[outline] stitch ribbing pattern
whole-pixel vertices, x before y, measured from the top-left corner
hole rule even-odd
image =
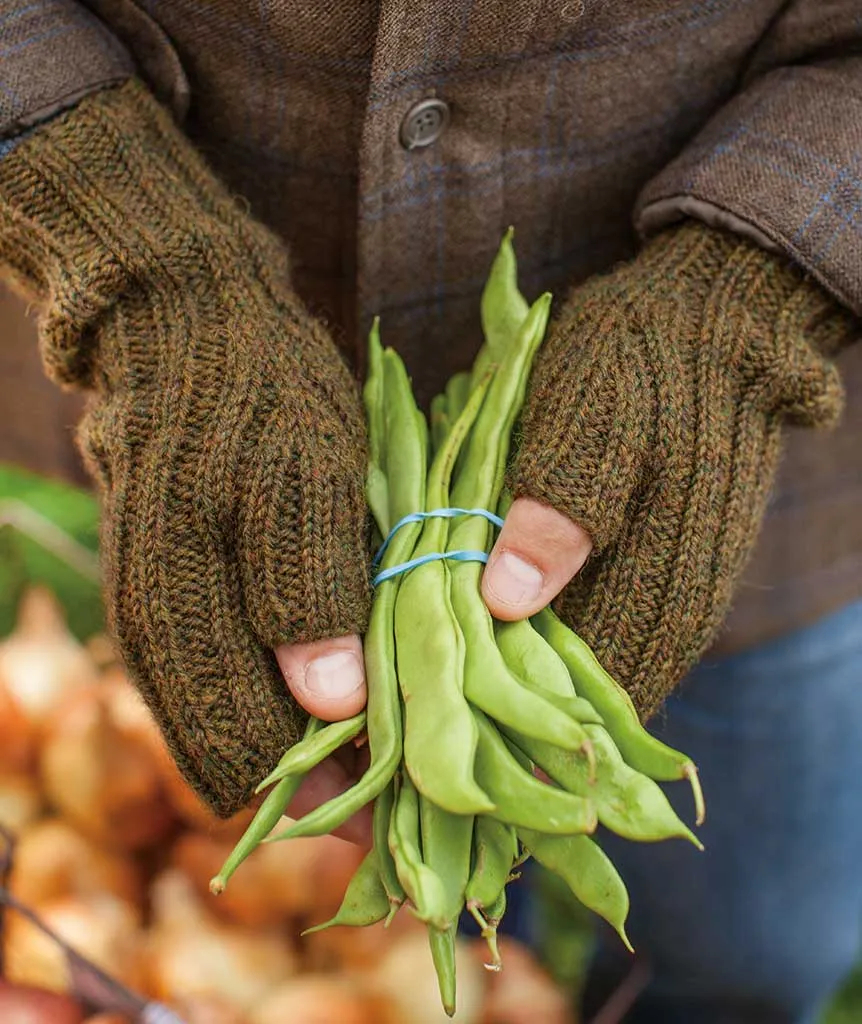
[[[557,602],[564,619],[585,638],[607,669],[625,685],[642,716],[648,719],[714,637],[725,615],[762,521],[779,455],[783,423],[829,427],[840,415],[843,394],[837,371],[828,358],[852,337],[852,319],[824,290],[785,261],[736,236],[690,221],[659,236],[633,261],[574,290],[537,360],[522,426],[522,442],[510,474],[513,493],[543,500],[574,518],[594,538],[592,557]]]
[[[282,246],[233,202],[145,89],[133,82],[91,97],[35,134],[3,163],[0,257],[44,303],[39,330],[45,366],[60,383],[90,389],[93,397],[80,430],[81,448],[102,493],[101,551],[108,622],[131,674],[157,719],[173,754],[187,778],[218,813],[228,816],[246,803],[254,787],[301,732],[305,714],[291,700],[271,649],[277,645],[364,631],[369,606],[368,521],[363,493],[366,458],[364,420],[357,385],[323,328],[306,313],[287,285],[287,265]]]

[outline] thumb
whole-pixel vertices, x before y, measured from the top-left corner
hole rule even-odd
[[[275,648],[275,654],[288,687],[295,699],[308,713],[326,721],[339,721],[359,713],[365,705],[367,695],[361,639],[355,634],[302,644],[284,645]]]
[[[552,508],[530,498],[519,498],[512,504],[483,574],[482,595],[493,617],[506,621],[514,621],[533,615],[549,604],[581,568],[592,548],[592,542],[588,534],[568,517]]]

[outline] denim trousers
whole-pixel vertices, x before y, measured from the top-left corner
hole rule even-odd
[[[803,630],[743,653],[699,663],[650,724],[650,731],[696,760],[706,798],[706,821],[697,832],[706,849],[701,853],[684,841],[649,844],[630,843],[601,831],[597,836],[626,883],[633,903],[627,931],[652,978],[623,1024],[817,1024],[831,995],[855,965],[862,947],[862,600]],[[588,1024],[633,966],[632,958],[610,931],[602,927],[584,998],[583,1019]],[[504,930],[529,943],[536,941],[537,923],[526,871],[524,883],[512,885]],[[680,815],[691,824],[693,816],[689,787],[681,781],[663,787]]]
[[[706,848],[702,854],[683,840],[639,845],[605,833],[598,836],[627,884],[631,899],[628,932],[638,954],[649,966],[652,980],[625,1019],[626,1024],[816,1024],[825,1005],[860,956],[862,916],[862,602],[855,603],[802,630],[743,653],[698,664],[649,727],[664,741],[692,756],[698,765],[707,801],[707,820],[698,833]],[[613,935],[602,930],[583,1002],[585,1023],[632,966],[631,958]],[[690,793],[682,782],[665,787],[678,813],[690,824],[693,818]],[[515,918],[528,930],[528,915],[520,908]]]

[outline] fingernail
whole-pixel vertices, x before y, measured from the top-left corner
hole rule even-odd
[[[332,654],[316,658],[307,667],[305,677],[306,685],[309,691],[319,697],[327,699],[339,699],[354,693],[364,682],[363,668],[355,654],[348,651],[339,651]]]
[[[489,571],[490,578],[487,583],[488,589],[499,601],[508,605],[515,606],[532,603],[541,593],[544,582],[543,574],[536,566],[505,550],[494,562]]]

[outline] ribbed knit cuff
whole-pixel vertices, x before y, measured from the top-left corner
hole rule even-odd
[[[51,304],[42,327],[47,372],[61,383],[92,386],[91,350],[83,342],[97,333],[99,318],[127,292],[218,288],[220,278],[238,265],[249,269],[257,283],[269,290],[268,300],[291,302],[285,248],[243,210],[216,179],[168,114],[139,82],[133,80],[84,98],[76,107],[43,126],[0,163],[0,260],[42,299],[50,295]]]

